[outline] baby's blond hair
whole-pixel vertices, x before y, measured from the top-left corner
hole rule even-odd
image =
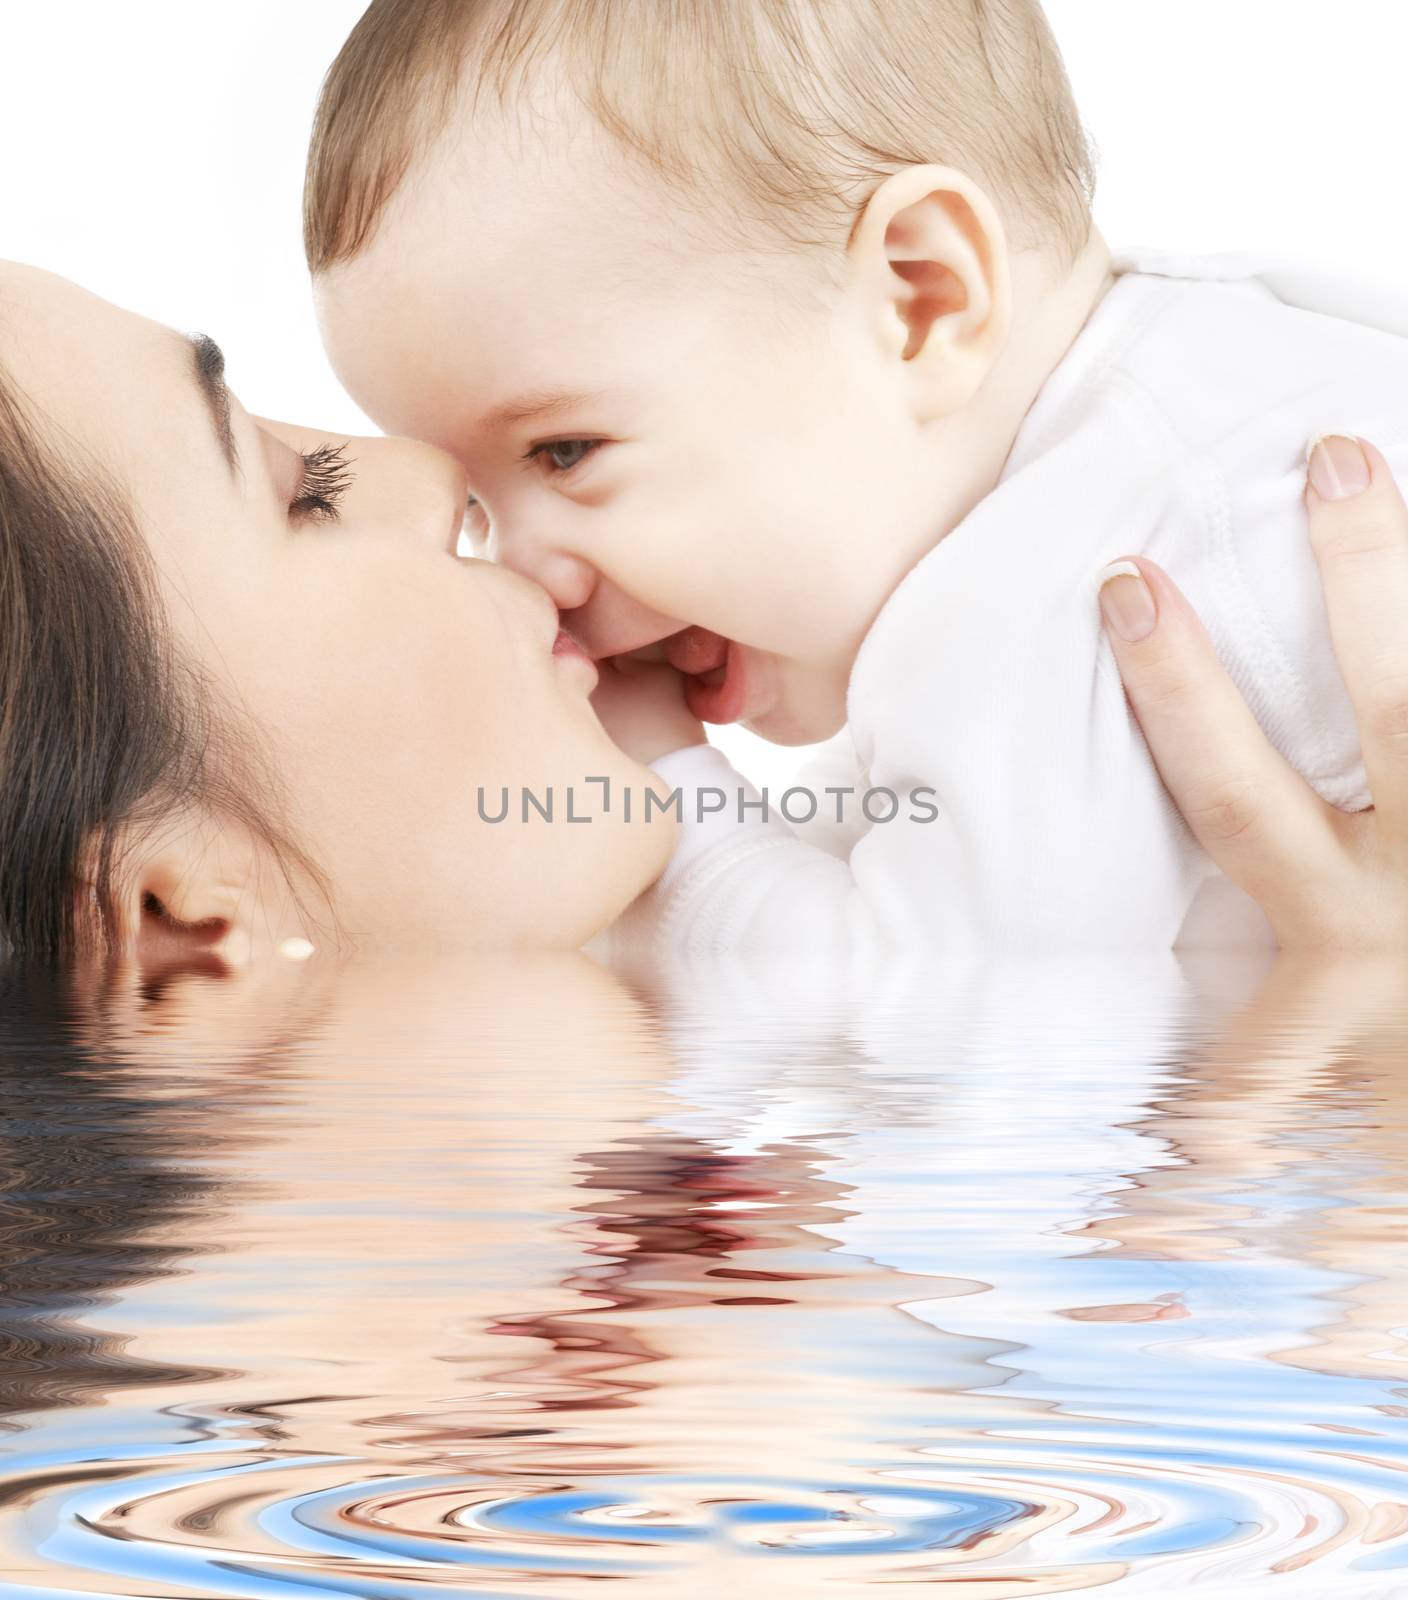
[[[327,74],[314,124],[304,196],[305,249],[314,273],[359,254],[414,161],[450,122],[462,86],[508,98],[537,63],[551,53],[591,112],[620,143],[754,236],[805,249],[843,246],[859,205],[881,180],[905,166],[938,162],[961,168],[992,194],[1019,246],[1052,246],[1073,259],[1089,237],[1093,165],[1060,55],[1037,0],[373,0]]]

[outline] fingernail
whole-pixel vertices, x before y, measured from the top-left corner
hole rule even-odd
[[[1313,488],[1322,500],[1332,502],[1347,499],[1365,491],[1371,484],[1371,468],[1358,439],[1341,435],[1331,435],[1315,440],[1309,453],[1309,477]]]
[[[1157,621],[1157,612],[1152,594],[1137,566],[1131,561],[1119,561],[1106,568],[1100,576],[1099,601],[1106,623],[1123,641],[1133,643],[1141,641],[1153,631]]]

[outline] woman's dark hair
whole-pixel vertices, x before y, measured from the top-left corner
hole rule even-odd
[[[0,955],[48,963],[113,941],[124,838],[189,805],[239,820],[272,846],[281,862],[308,863],[250,806],[248,795],[269,793],[269,779],[224,737],[212,688],[181,655],[171,638],[149,552],[125,495],[65,440],[57,427],[42,428],[11,381],[0,370]]]

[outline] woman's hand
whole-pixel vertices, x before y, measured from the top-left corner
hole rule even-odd
[[[1120,562],[1101,588],[1102,611],[1129,698],[1165,783],[1200,843],[1223,871],[1259,902],[1285,950],[1408,950],[1408,510],[1382,455],[1363,441],[1336,436],[1318,442],[1311,456],[1306,497],[1312,543],[1324,584],[1334,647],[1357,717],[1374,809],[1345,814],[1324,803],[1273,749],[1219,662],[1203,627],[1167,575],[1143,557]]]

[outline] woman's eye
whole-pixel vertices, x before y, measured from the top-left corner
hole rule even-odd
[[[338,520],[340,502],[354,481],[352,462],[346,457],[347,444],[323,444],[311,451],[301,452],[303,467],[299,488],[289,507],[290,517],[296,520],[334,522]]]
[[[596,450],[605,441],[585,438],[551,441],[534,447],[530,455],[543,459],[555,473],[566,473],[571,471]]]

